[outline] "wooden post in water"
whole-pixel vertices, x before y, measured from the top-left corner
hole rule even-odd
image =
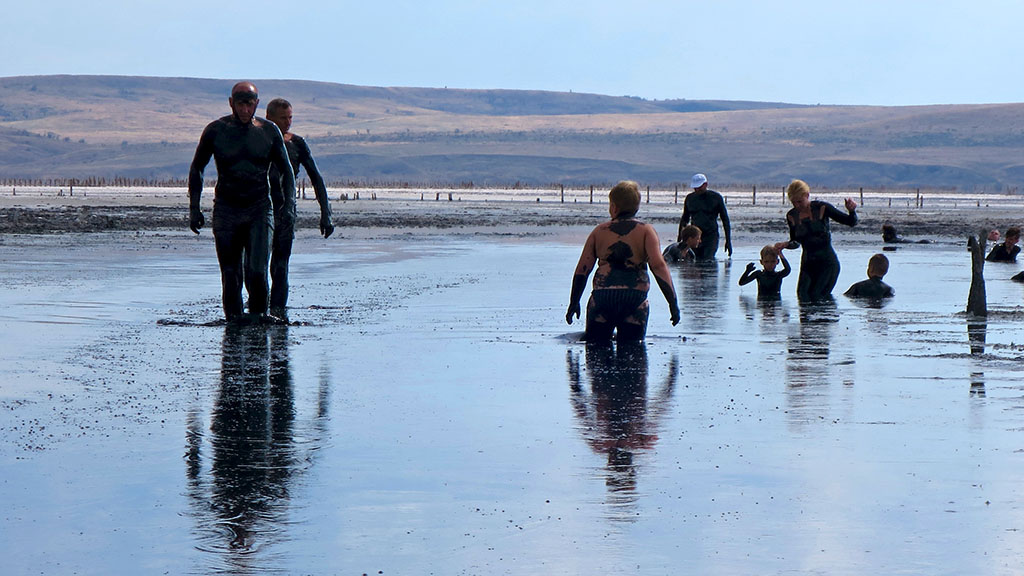
[[[564,185],[560,185],[560,202],[563,203],[564,203]]]
[[[864,204],[864,200],[863,187],[860,187],[859,193],[860,203],[862,207]]]
[[[590,187],[590,203],[593,204],[593,201],[594,187],[592,184]]]
[[[985,248],[988,231],[983,229],[979,233],[977,237],[972,236],[968,238],[968,246],[971,253],[972,267],[971,281],[966,310],[967,314],[982,317],[987,317],[987,299],[983,273],[985,260]]]
[[[647,186],[646,189],[646,203],[649,204],[650,202],[650,186]]]
[[[919,187],[916,191],[915,207],[920,208],[921,206],[921,197],[920,190]]]
[[[679,187],[678,184],[674,186],[676,187],[675,188],[674,203],[677,204],[678,204]]]
[[[756,185],[754,185],[752,189],[752,205],[756,206]]]

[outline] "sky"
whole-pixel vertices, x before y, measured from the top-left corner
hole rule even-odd
[[[1024,3],[1017,0],[930,1],[678,0],[585,1],[535,0],[358,0],[182,0],[155,2],[148,0],[17,0],[4,9],[7,25],[0,39],[0,77],[59,74],[174,76],[231,79],[298,79],[361,85],[569,91],[659,99],[715,99],[850,105],[909,105],[1024,102],[1024,34]]]

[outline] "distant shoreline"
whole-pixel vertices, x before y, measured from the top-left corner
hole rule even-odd
[[[501,228],[513,226],[589,226],[607,218],[604,190],[595,190],[592,204],[588,190],[564,190],[394,189],[361,189],[330,189],[335,222],[341,228],[386,228],[447,229],[460,227]],[[183,188],[76,188],[73,197],[69,191],[50,187],[26,187],[15,193],[0,193],[0,234],[48,234],[123,231],[187,230],[187,194]],[[1022,225],[1020,215],[1024,214],[1024,196],[987,194],[922,193],[921,201],[903,191],[901,195],[864,194],[864,204],[859,210],[861,223],[850,232],[880,236],[881,224],[892,223],[904,237],[963,237],[984,228],[1003,230],[1010,225]],[[736,232],[785,232],[784,214],[789,208],[778,191],[768,194],[759,193],[756,205],[750,192],[723,190],[728,202],[733,227]],[[653,191],[641,207],[640,218],[665,226],[677,222],[682,209],[683,191]],[[317,228],[318,207],[309,190],[305,199],[299,199],[299,228]],[[826,191],[812,196],[841,206],[844,195],[861,200],[856,191]],[[212,190],[203,196],[204,210],[212,209]],[[348,200],[339,200],[340,194],[348,194]]]

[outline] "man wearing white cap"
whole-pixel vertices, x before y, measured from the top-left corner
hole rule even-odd
[[[719,239],[717,219],[721,219],[725,237],[725,250],[731,258],[732,252],[730,223],[724,199],[719,193],[708,189],[708,179],[704,174],[698,173],[691,178],[691,187],[695,190],[684,198],[684,207],[679,226],[677,241],[682,241],[682,230],[691,222],[701,229],[701,244],[694,250],[698,260],[713,260],[717,251]]]

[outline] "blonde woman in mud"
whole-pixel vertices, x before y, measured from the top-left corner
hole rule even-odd
[[[852,227],[857,223],[856,202],[849,198],[845,199],[845,214],[827,202],[810,200],[810,188],[803,180],[794,180],[787,188],[787,195],[793,207],[787,214],[786,218],[790,233],[790,243],[780,243],[777,247],[792,249],[803,247],[797,290],[798,300],[802,302],[829,300],[840,273],[840,263],[831,243],[830,220]]]

